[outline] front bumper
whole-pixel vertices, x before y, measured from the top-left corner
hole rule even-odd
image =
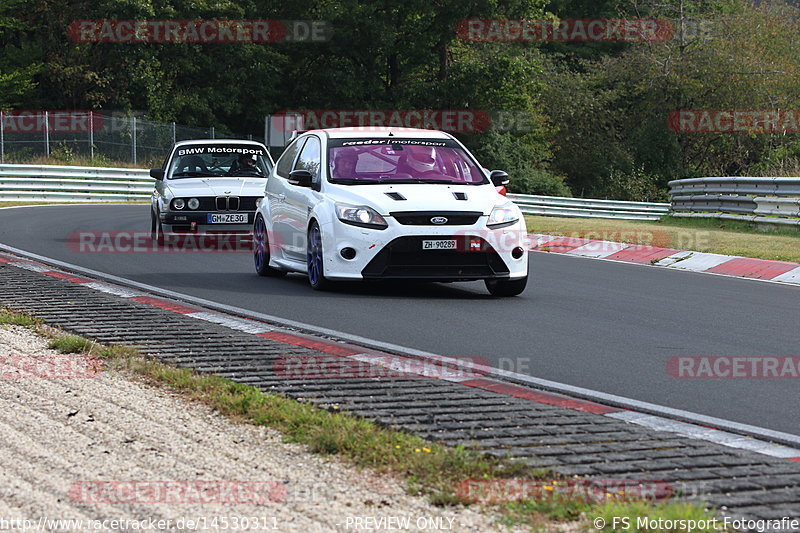
[[[416,279],[439,280],[459,280],[463,281],[496,278],[508,278],[510,271],[497,252],[485,239],[478,237],[455,236],[456,248],[451,250],[423,250],[423,242],[430,240],[443,240],[441,236],[424,235],[398,237],[386,245],[366,266],[361,273],[364,279]]]
[[[401,225],[389,218],[389,228],[382,230],[359,228],[335,221],[322,226],[325,276],[330,279],[350,280],[373,279],[415,279],[433,281],[464,281],[488,279],[518,279],[528,275],[527,233],[523,221],[509,227],[493,230],[485,226],[485,216],[477,224],[470,226],[415,226]],[[451,250],[426,250],[421,243],[426,240],[456,240],[456,248]],[[345,248],[352,248],[357,253],[353,259],[345,259],[340,252]]]
[[[175,234],[211,235],[228,234],[251,234],[255,215],[255,211],[244,211],[227,213],[223,212],[201,211],[171,211],[159,214],[164,235]],[[209,215],[219,215],[221,214],[241,214],[246,215],[247,219],[245,223],[208,223]]]

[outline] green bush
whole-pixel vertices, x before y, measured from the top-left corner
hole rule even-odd
[[[64,162],[74,162],[76,157],[73,148],[68,144],[64,141],[56,143],[54,147],[51,149],[50,156],[53,160]]]
[[[510,192],[521,194],[531,194],[557,196],[572,196],[571,191],[562,178],[548,170],[548,161],[550,154],[540,137],[535,134],[522,134],[511,132],[489,132],[481,136],[478,146],[473,150],[480,162],[490,170],[501,169],[509,174],[510,182],[508,188]]]
[[[612,170],[610,174],[603,182],[602,186],[597,189],[599,196],[614,200],[631,201],[668,201],[667,191],[659,187],[659,177],[646,173],[644,169],[640,167],[627,172]]]
[[[530,169],[514,175],[510,175],[510,182],[508,186],[509,193],[524,194],[567,197],[572,196],[570,189],[565,183],[562,177],[557,176],[545,170],[537,169]]]

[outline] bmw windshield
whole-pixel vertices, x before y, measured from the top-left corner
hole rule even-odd
[[[475,185],[489,183],[482,171],[458,143],[448,139],[384,139],[330,139],[328,151],[329,171],[329,182],[334,183],[352,185],[395,183],[422,183]]]
[[[271,163],[263,148],[256,145],[214,144],[210,143],[206,145],[195,144],[178,147],[172,162],[170,179],[177,179],[203,177],[267,177],[271,169]]]

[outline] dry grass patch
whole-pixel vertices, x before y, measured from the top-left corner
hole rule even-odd
[[[528,216],[526,219],[528,230],[533,233],[597,239],[636,244],[765,259],[800,262],[800,231],[790,229],[765,232],[752,228],[746,223],[708,219],[685,219],[666,217],[660,221],[627,221],[619,220]]]

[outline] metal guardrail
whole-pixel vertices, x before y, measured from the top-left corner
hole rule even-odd
[[[507,194],[508,198],[518,205],[524,214],[548,216],[594,218],[608,218],[628,220],[656,220],[669,213],[670,204],[666,203],[646,202],[636,202],[605,200],[558,197],[529,195]]]
[[[0,201],[33,201],[106,202],[147,201],[153,189],[153,180],[146,169],[139,169],[45,165],[0,165]],[[668,213],[669,207],[668,203],[634,202],[528,195],[509,194],[508,198],[515,202],[525,214],[551,216],[597,218],[611,218],[631,220],[655,220]]]
[[[154,180],[149,175],[149,170],[143,169],[46,165],[17,165],[5,164],[0,166],[0,200],[4,201],[81,202],[135,202],[147,201],[152,193]]]
[[[713,218],[748,221],[760,224],[768,224],[800,227],[800,178],[790,177],[708,177],[669,181],[671,202],[671,215],[678,217]]]

